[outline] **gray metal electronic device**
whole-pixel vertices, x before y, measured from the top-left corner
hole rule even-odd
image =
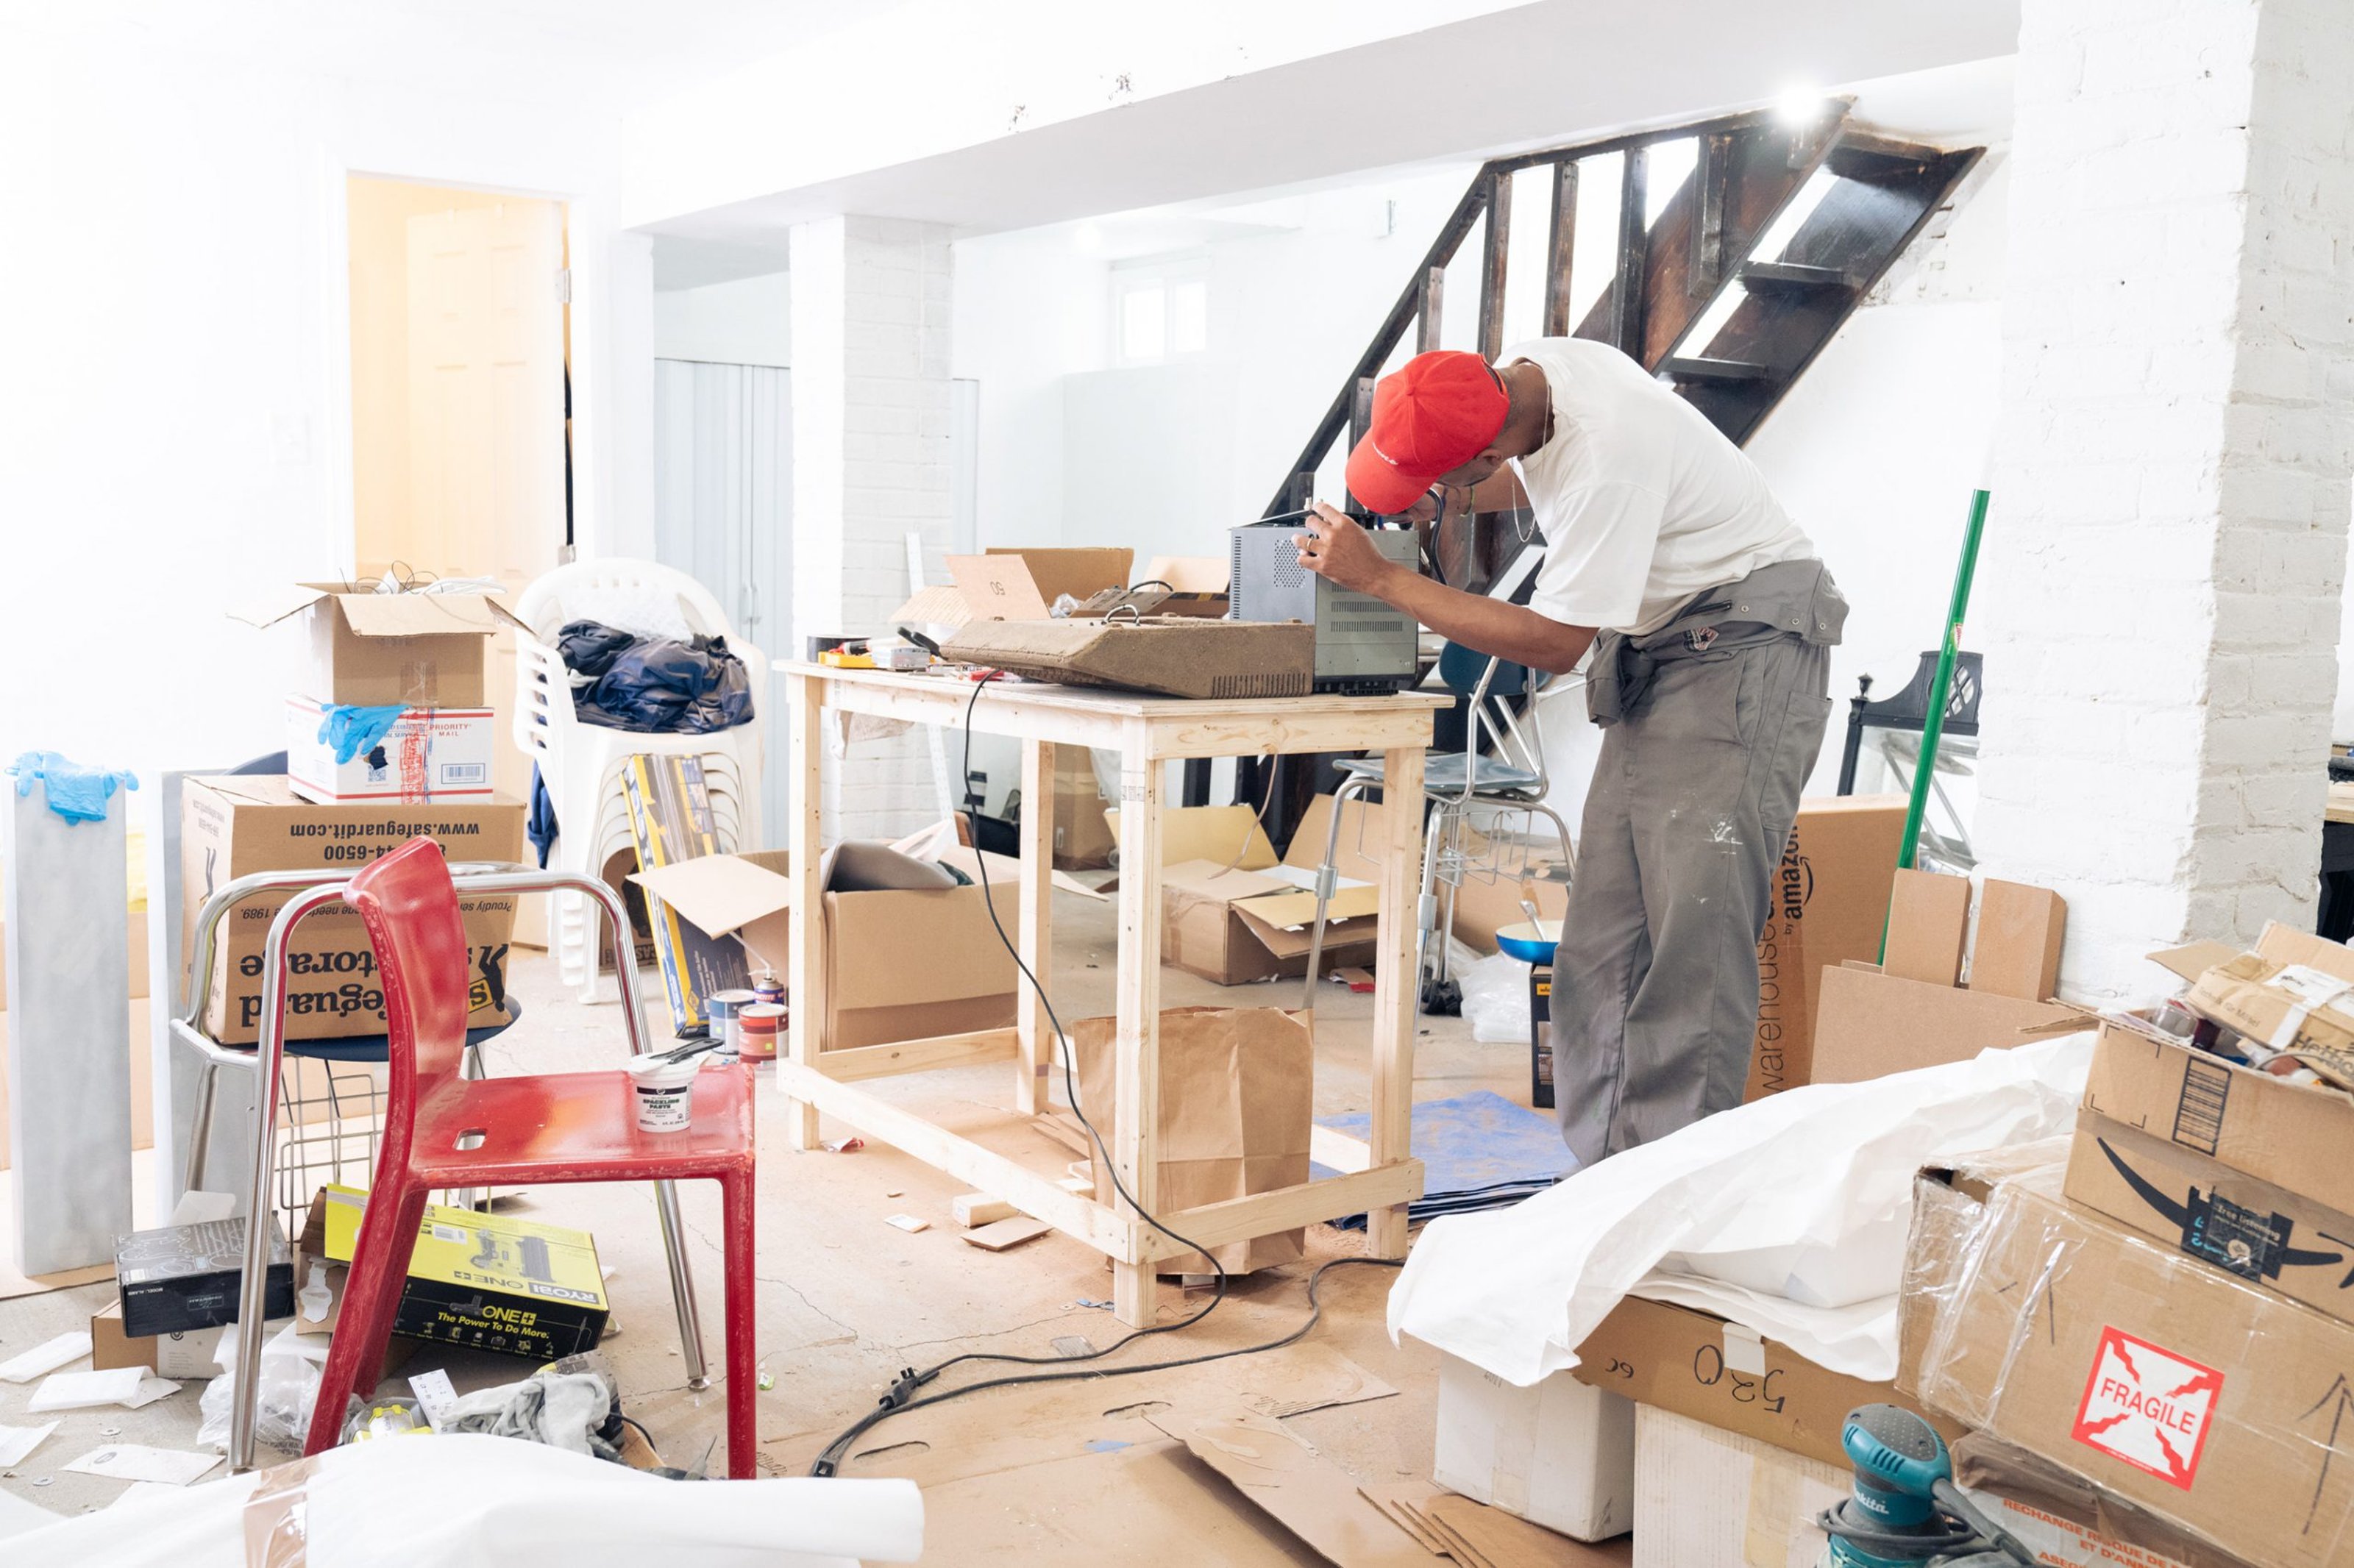
[[[1417,624],[1412,616],[1363,592],[1337,588],[1299,565],[1295,539],[1302,530],[1299,522],[1287,520],[1246,524],[1231,529],[1230,619],[1251,621],[1302,621],[1315,628],[1314,690],[1355,694],[1386,694],[1410,686],[1417,681]],[[1368,535],[1385,558],[1413,570],[1418,566],[1416,534],[1412,529],[1373,529]]]

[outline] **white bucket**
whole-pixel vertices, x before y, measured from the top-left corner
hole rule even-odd
[[[641,1131],[658,1133],[683,1130],[690,1125],[692,1090],[702,1063],[693,1055],[682,1061],[666,1062],[651,1055],[634,1059],[627,1067],[634,1081],[638,1127]]]

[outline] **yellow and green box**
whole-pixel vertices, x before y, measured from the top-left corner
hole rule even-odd
[[[434,1205],[425,1210],[392,1331],[400,1335],[548,1361],[588,1350],[599,1343],[610,1312],[593,1239],[589,1234],[509,1215]],[[325,1203],[324,1255],[348,1264],[354,1254],[366,1192],[332,1185],[323,1191],[337,1199]]]

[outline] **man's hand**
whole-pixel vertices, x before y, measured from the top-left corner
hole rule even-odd
[[[1328,503],[1317,503],[1305,524],[1310,533],[1296,536],[1299,564],[1338,586],[1379,595],[1377,585],[1398,568],[1379,553],[1360,525]]]

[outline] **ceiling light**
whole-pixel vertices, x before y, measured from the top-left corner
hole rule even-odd
[[[1788,88],[1776,96],[1774,108],[1776,118],[1788,126],[1802,127],[1813,123],[1820,117],[1825,97],[1819,90],[1809,86]]]

